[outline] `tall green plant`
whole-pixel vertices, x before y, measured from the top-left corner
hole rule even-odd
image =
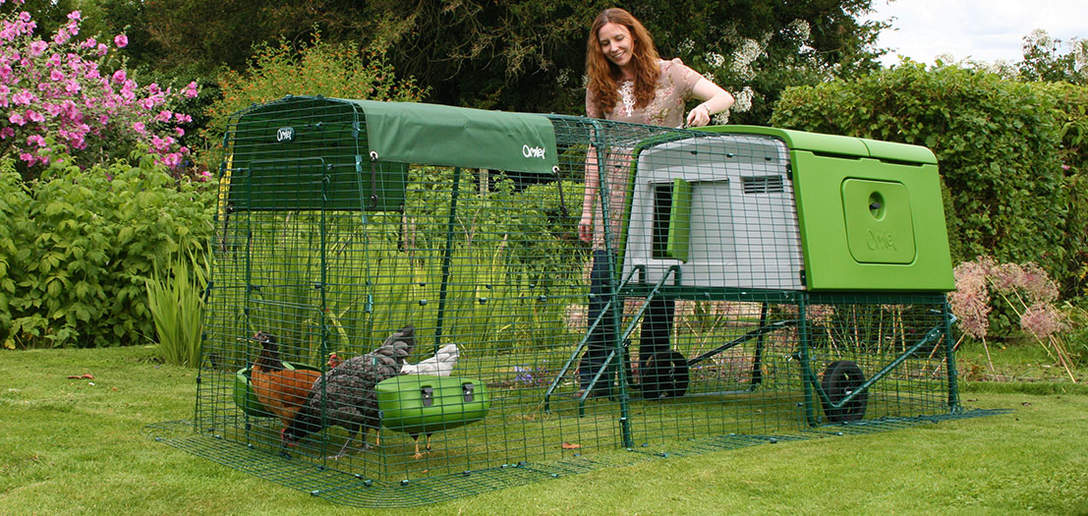
[[[202,320],[204,309],[203,294],[210,270],[208,255],[189,251],[175,253],[167,262],[156,262],[152,275],[146,282],[149,308],[158,338],[160,356],[166,363],[191,367],[199,366],[201,353]]]

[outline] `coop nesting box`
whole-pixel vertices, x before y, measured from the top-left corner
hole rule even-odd
[[[629,218],[626,223],[623,266],[626,275],[641,267],[646,283],[658,282],[673,265],[679,268],[672,285],[695,288],[724,287],[827,291],[947,291],[953,288],[952,270],[935,156],[924,147],[847,137],[751,126],[724,126],[707,128],[714,136],[677,136],[644,142],[637,148],[631,169]]]
[[[959,414],[950,315],[943,293],[953,284],[933,153],[921,147],[768,128],[729,126],[696,131],[564,116],[497,112],[432,105],[288,96],[235,113],[228,126],[221,179],[195,419],[196,436],[163,439],[185,449],[336,501],[363,506],[414,505],[610,464],[634,449],[656,456],[826,435],[828,425],[882,428]],[[457,344],[460,357],[439,376],[379,376],[377,356],[350,390],[312,381],[339,361],[372,353],[395,329],[414,326],[410,364],[429,359],[443,346]],[[603,294],[589,294],[590,247],[577,238],[587,171],[600,179],[598,203],[620,202],[616,230],[606,237],[602,256],[616,260]],[[669,306],[668,350],[643,355],[640,323],[655,300]],[[324,364],[290,384],[288,367],[249,389],[254,363],[265,354],[264,364]],[[586,316],[592,300],[617,317],[605,343],[591,343],[588,330],[604,323]],[[308,419],[295,441],[285,442],[282,432],[304,408]],[[588,367],[581,360],[591,345],[605,346],[603,365]],[[582,373],[592,375],[595,389],[579,390]],[[313,400],[347,400],[334,410]]]

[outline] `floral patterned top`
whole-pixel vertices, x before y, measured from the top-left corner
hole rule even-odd
[[[656,85],[654,98],[643,108],[635,108],[633,81],[625,81],[620,84],[620,99],[610,113],[605,116],[596,107],[595,97],[587,89],[586,100],[586,114],[592,118],[604,118],[608,120],[679,128],[684,122],[686,101],[692,97],[694,86],[703,76],[683,63],[678,57],[670,61],[662,60],[658,62],[661,72]],[[625,187],[631,157],[629,149],[614,148],[609,151],[605,186],[609,196],[610,219],[611,223],[610,233],[615,240],[621,228],[621,219],[627,191]],[[594,201],[593,250],[606,250],[605,234],[601,216],[600,199]]]
[[[609,120],[672,127],[678,127],[684,122],[685,102],[692,97],[694,86],[703,76],[683,63],[678,57],[668,61],[659,59],[658,64],[661,71],[655,90],[655,97],[645,107],[635,108],[634,90],[632,81],[625,81],[619,85],[621,100],[607,116],[596,108],[596,99],[587,89],[586,98],[586,113],[589,118],[605,118]]]

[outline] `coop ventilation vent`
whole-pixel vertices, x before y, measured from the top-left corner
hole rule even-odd
[[[784,193],[784,183],[783,176],[779,175],[773,175],[771,176],[754,176],[742,177],[743,192],[747,194]]]

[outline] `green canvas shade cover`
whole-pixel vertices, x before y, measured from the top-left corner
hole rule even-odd
[[[407,166],[411,164],[474,168],[555,175],[557,160],[555,130],[550,120],[544,115],[489,111],[431,104],[387,102],[301,96],[291,96],[237,113],[233,137],[234,145],[226,164],[223,185],[229,185],[229,203],[233,210],[257,211],[334,209],[378,211],[398,210],[403,203]]]
[[[348,101],[359,106],[365,114],[369,150],[383,161],[553,174],[557,163],[555,134],[551,121],[544,115],[492,111],[421,103],[395,103],[361,100]]]

